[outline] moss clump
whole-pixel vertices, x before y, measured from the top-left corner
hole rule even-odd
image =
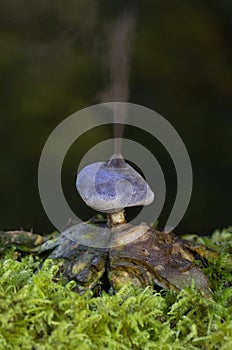
[[[73,292],[74,283],[63,284],[53,282],[53,278],[58,270],[58,265],[50,260],[46,260],[42,267],[39,259],[28,255],[17,262],[15,252],[11,249],[0,263],[0,349],[31,349],[36,350],[55,349],[59,350],[64,349],[159,349],[163,350],[174,349],[205,349],[209,350],[218,349],[228,350],[232,348],[232,263],[231,258],[232,236],[232,230],[228,229],[221,232],[217,231],[210,237],[203,238],[191,235],[186,238],[196,241],[202,241],[207,245],[216,249],[220,253],[219,257],[202,266],[210,280],[214,291],[214,301],[204,297],[193,287],[187,288],[178,293],[169,291],[156,292],[151,288],[137,289],[130,285],[126,285],[115,295],[103,293],[100,297],[93,297],[92,292],[88,292],[82,295]]]

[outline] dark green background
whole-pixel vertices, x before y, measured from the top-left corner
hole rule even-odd
[[[1,85],[1,172],[0,229],[16,229],[21,227],[43,233],[53,229],[41,205],[37,185],[37,171],[40,154],[48,136],[60,121],[80,109],[98,103],[101,91],[107,88],[109,74],[104,62],[105,52],[105,32],[107,27],[136,1],[50,0],[35,1],[31,0],[20,1],[2,0],[0,17],[1,29],[0,39],[2,51],[0,57]],[[144,0],[136,2],[138,9],[137,27],[131,54],[130,101],[153,109],[166,118],[176,129],[182,138],[190,154],[194,177],[194,184],[192,198],[185,216],[176,231],[180,232],[193,231],[208,233],[217,227],[223,227],[231,224],[231,188],[232,162],[231,149],[232,121],[231,112],[232,108],[232,69],[231,64],[232,4],[231,0],[153,1]],[[112,136],[112,128],[106,127],[90,131],[78,140],[67,155],[64,165],[63,180],[65,194],[73,209],[85,219],[94,213],[79,201],[74,185],[77,166],[82,155],[95,143]],[[168,189],[166,204],[159,223],[164,224],[173,202],[176,188],[174,168],[165,150],[154,140],[131,128],[127,128],[125,136],[138,140],[154,152],[162,167],[166,178]]]

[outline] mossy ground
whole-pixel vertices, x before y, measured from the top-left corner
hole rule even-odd
[[[205,244],[215,249],[220,253],[219,257],[201,266],[210,280],[214,295],[213,300],[204,297],[194,287],[186,288],[178,293],[170,291],[156,291],[150,288],[136,290],[132,285],[125,285],[116,295],[103,292],[100,297],[94,297],[91,292],[80,295],[73,291],[74,282],[63,285],[52,280],[58,269],[58,265],[47,259],[42,268],[40,259],[30,255],[18,260],[15,256],[15,252],[11,249],[0,263],[0,349],[24,350],[67,349],[146,349],[155,349],[159,350],[180,349],[186,350],[205,349],[210,350],[217,349],[226,350],[232,349],[232,228],[221,231],[217,231],[210,237],[200,237],[189,234],[188,238]]]

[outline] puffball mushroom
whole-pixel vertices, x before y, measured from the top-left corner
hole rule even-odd
[[[142,176],[124,160],[121,154],[118,154],[114,154],[108,161],[92,163],[81,170],[77,177],[76,183],[76,187],[80,195],[86,204],[92,208],[98,211],[110,214],[110,219],[112,224],[122,223],[126,221],[122,213],[125,207],[148,205],[154,201],[154,194]]]

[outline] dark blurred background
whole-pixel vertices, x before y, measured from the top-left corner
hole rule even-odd
[[[0,35],[2,52],[0,56],[1,86],[1,132],[0,165],[1,194],[0,209],[1,229],[33,228],[35,232],[48,232],[54,229],[44,211],[40,201],[37,184],[37,173],[40,154],[49,135],[60,122],[76,111],[99,102],[99,94],[108,87],[108,74],[104,58],[105,32],[110,24],[128,8],[135,5],[135,1],[79,0],[58,0],[22,1],[2,0],[0,17],[1,29]],[[137,2],[137,26],[131,54],[130,91],[130,101],[151,108],[166,118],[175,128],[182,138],[188,150],[192,163],[194,179],[193,193],[187,212],[175,232],[187,232],[210,233],[213,229],[232,225],[231,207],[232,149],[232,63],[231,41],[232,37],[232,0],[203,0],[169,1],[144,0]],[[73,209],[85,219],[95,213],[83,205],[79,199],[74,186],[78,162],[87,150],[96,143],[112,137],[112,126],[92,129],[76,141],[65,159],[62,176],[65,195]],[[167,153],[158,142],[132,127],[125,129],[125,135],[142,143],[154,153],[160,163],[166,178],[168,190],[166,203],[160,219],[160,226],[164,225],[175,197],[176,184],[175,171]]]

